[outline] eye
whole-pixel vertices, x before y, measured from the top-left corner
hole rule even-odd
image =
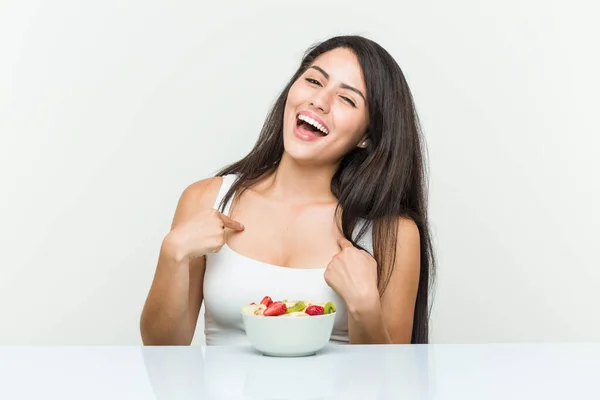
[[[353,101],[349,98],[344,96],[340,96],[343,100],[349,104],[354,107],[356,107],[356,105],[354,101]]]
[[[319,81],[316,80],[311,78],[306,78],[306,82],[307,81],[312,84],[320,86],[322,86]]]

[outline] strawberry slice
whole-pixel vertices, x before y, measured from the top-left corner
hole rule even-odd
[[[277,316],[285,314],[287,310],[287,306],[282,302],[276,302],[278,303],[273,303],[265,309],[263,315],[266,316]]]
[[[273,301],[270,296],[266,296],[261,300],[260,304],[263,304],[268,307],[273,303]]]
[[[308,307],[307,307],[305,311],[304,312],[312,316],[319,315],[323,315],[324,313],[324,307],[323,307],[319,305],[312,305]]]

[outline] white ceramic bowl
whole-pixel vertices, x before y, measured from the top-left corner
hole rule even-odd
[[[242,314],[246,333],[251,345],[265,355],[280,357],[296,357],[313,355],[324,347],[330,340],[336,316],[335,312],[327,315],[292,317],[270,317]]]

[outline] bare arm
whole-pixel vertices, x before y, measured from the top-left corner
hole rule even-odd
[[[221,183],[221,178],[211,178],[191,184],[182,194],[177,206],[170,232],[163,241],[154,278],[141,314],[140,329],[144,345],[191,345],[203,299],[203,285],[205,265],[205,256],[189,259],[180,255],[177,247],[178,243],[171,234],[178,225],[188,220],[200,211],[212,208]]]

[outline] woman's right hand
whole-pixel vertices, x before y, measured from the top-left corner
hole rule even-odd
[[[190,219],[179,224],[169,232],[165,240],[169,245],[169,249],[174,258],[178,260],[188,260],[192,258],[201,257],[209,253],[216,253],[223,247],[226,241],[226,227],[240,233],[245,228],[240,222],[236,221],[214,209],[211,209],[200,212]]]

